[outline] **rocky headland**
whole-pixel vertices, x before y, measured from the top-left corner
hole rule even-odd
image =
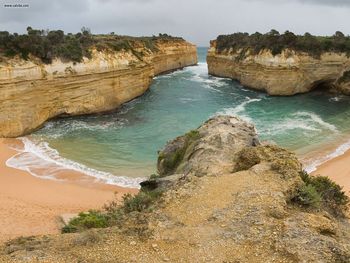
[[[69,36],[64,36],[62,31],[51,31],[47,37],[42,36],[41,32],[28,28],[28,36],[24,34],[22,41],[52,41],[53,49],[45,52],[42,58],[28,53],[31,48],[35,51],[34,47],[22,48],[20,44],[14,43],[15,47],[19,46],[22,56],[18,55],[9,57],[1,54],[2,48],[9,53],[19,52],[14,48],[0,45],[0,137],[15,137],[27,134],[39,128],[46,121],[55,117],[88,114],[109,111],[143,94],[149,87],[154,76],[191,65],[195,65],[197,61],[197,55],[196,46],[182,39],[166,36],[143,38],[122,37],[110,35],[106,36],[92,36],[85,32],[77,37]],[[73,46],[79,39],[86,47],[87,38],[89,44],[85,56],[80,49],[80,44]],[[53,57],[52,53],[57,49],[63,57]],[[58,45],[56,39],[69,39],[62,44]],[[49,44],[40,42],[38,50]],[[4,35],[10,39],[10,35],[2,34],[0,38]],[[9,41],[3,41],[7,46]],[[77,49],[77,54],[71,53]]]
[[[280,34],[274,30],[264,35],[257,33],[250,35],[243,33],[238,33],[231,35],[224,35],[220,36],[215,40],[211,41],[210,47],[207,58],[209,74],[216,76],[231,78],[237,80],[244,86],[254,89],[264,91],[271,95],[287,96],[296,94],[309,92],[318,88],[324,88],[329,91],[343,94],[350,95],[350,63],[349,50],[348,46],[349,38],[344,36],[341,32],[337,32],[333,37],[316,37],[309,34],[302,36],[297,36],[290,32]]]
[[[20,238],[9,242],[3,246],[0,254],[4,262],[186,262],[339,262],[345,263],[350,261],[350,224],[347,214],[347,198],[338,186],[326,178],[309,176],[302,170],[302,166],[294,154],[277,146],[261,143],[253,126],[236,117],[228,116],[219,116],[209,120],[197,129],[175,139],[167,144],[159,154],[158,165],[158,175],[153,175],[150,180],[143,182],[141,192],[136,196],[125,196],[123,204],[111,203],[107,205],[104,211],[93,211],[83,214],[71,221],[63,228],[63,232],[79,232],[77,233],[42,237]],[[105,229],[89,229],[94,227],[108,227]]]

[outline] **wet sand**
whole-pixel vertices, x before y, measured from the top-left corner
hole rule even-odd
[[[38,178],[33,176],[27,172],[11,168],[6,166],[6,161],[18,152],[8,146],[22,143],[18,140],[14,139],[0,139],[0,242],[2,242],[15,237],[58,233],[60,230],[60,223],[59,216],[63,214],[68,214],[100,208],[107,202],[116,198],[115,193],[119,199],[124,193],[136,193],[138,190],[103,184],[90,177],[78,172],[69,169],[60,172],[59,177],[65,181],[57,181]]]

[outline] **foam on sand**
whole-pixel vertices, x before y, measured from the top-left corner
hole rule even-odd
[[[309,173],[316,171],[319,166],[330,160],[340,156],[344,154],[349,150],[350,150],[350,139],[349,141],[343,144],[338,147],[333,151],[315,160],[309,164],[306,165],[305,170],[306,171]]]
[[[96,178],[96,180],[101,181],[107,184],[130,188],[139,188],[139,183],[146,178],[131,178],[122,176],[118,176],[105,172],[96,170],[79,163],[67,159],[60,156],[56,150],[49,147],[48,143],[43,141],[35,142],[25,137],[21,138],[24,145],[24,149],[20,150],[19,153],[7,160],[6,166],[22,170],[28,172],[34,176],[45,179],[57,180],[57,174],[64,170],[70,169],[90,176]]]

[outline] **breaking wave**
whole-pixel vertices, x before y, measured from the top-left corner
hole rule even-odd
[[[67,159],[60,156],[58,152],[50,147],[47,142],[42,141],[37,143],[25,137],[21,138],[24,145],[24,149],[6,161],[6,165],[10,167],[26,171],[36,177],[47,179],[58,180],[56,177],[57,173],[67,169],[77,171],[95,178],[99,181],[103,182],[107,184],[130,188],[139,188],[139,183],[146,178],[133,178],[121,176],[117,176],[106,172],[96,170],[79,163]]]

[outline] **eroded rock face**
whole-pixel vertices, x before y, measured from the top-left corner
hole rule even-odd
[[[251,55],[248,50],[243,56],[240,51],[231,50],[221,53],[216,50],[216,41],[211,41],[211,46],[208,52],[207,58],[209,74],[221,77],[226,77],[238,80],[245,86],[253,89],[265,91],[271,95],[281,95],[285,96],[308,92],[320,86],[326,86],[333,91],[349,95],[349,79],[341,83],[339,81],[350,68],[350,58],[344,53],[324,53],[319,58],[315,58],[305,53],[296,52],[291,50],[285,50],[279,55],[273,56],[271,52],[267,50],[261,52],[257,55]]]
[[[170,174],[193,173],[197,176],[214,175],[226,172],[232,172],[235,168],[234,158],[236,153],[247,147],[260,145],[255,127],[236,117],[219,116],[214,118],[210,119],[197,129],[175,139],[167,144],[163,150],[159,153],[158,166],[158,170],[161,176],[166,176]]]
[[[161,41],[156,42],[158,51],[152,51],[143,46],[137,48],[145,54],[142,60],[130,52],[103,52],[93,51],[91,59],[84,58],[83,63],[65,63],[59,60],[54,60],[51,64],[47,65],[33,58],[28,61],[14,59],[0,63],[0,137],[17,137],[28,133],[38,128],[47,120],[59,116],[89,114],[112,110],[129,101],[143,94],[149,87],[153,77],[162,73],[192,65],[197,64],[197,55],[195,46],[183,40]]]

